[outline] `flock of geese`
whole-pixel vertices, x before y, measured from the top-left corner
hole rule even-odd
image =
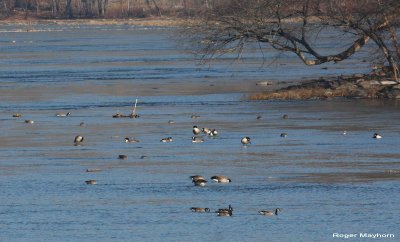
[[[200,143],[205,142],[203,138],[198,135],[203,133],[209,136],[217,136],[219,132],[215,129],[211,129],[206,127],[200,129],[199,127],[195,125],[192,130],[193,134],[192,141],[194,143]],[[203,176],[199,175],[194,175],[190,177],[194,185],[202,187],[206,185],[208,181]],[[220,208],[214,212],[219,216],[232,216],[234,211],[232,206],[229,204],[228,208]],[[216,175],[209,178],[213,181],[219,183],[229,183],[233,181],[231,179],[223,175]],[[265,216],[276,216],[283,210],[280,208],[276,208],[273,210],[259,210],[258,213]],[[197,207],[191,207],[191,212],[202,213],[206,213],[211,212],[211,208]],[[81,135],[76,135],[74,139],[74,145],[79,146],[84,141],[84,137]],[[246,136],[240,139],[243,146],[251,145],[251,138]],[[114,118],[119,118],[124,117],[135,118],[140,117],[133,112],[132,113],[136,115],[113,115]],[[124,140],[127,143],[137,143],[140,141],[138,139],[126,137]],[[161,138],[160,142],[164,143],[173,141],[172,137]],[[68,112],[66,113],[56,113],[56,117],[66,117],[72,114]],[[97,180],[86,180],[85,183],[89,185],[93,185],[97,184]],[[383,136],[375,132],[372,138],[377,139],[381,139]],[[95,169],[89,169],[85,172],[96,172],[101,170]],[[19,118],[23,116],[18,113],[11,115],[14,117]],[[127,159],[127,155],[119,155],[118,158],[121,159]],[[29,119],[24,121],[27,123],[32,124],[35,122]],[[287,137],[287,133],[281,133],[280,137]],[[288,119],[288,115],[285,114],[281,117],[284,119]],[[192,114],[191,118],[195,119],[200,117]],[[343,131],[343,135],[347,135],[347,131]],[[261,119],[261,116],[257,116],[257,119]],[[80,126],[84,126],[84,123],[81,123]],[[173,121],[168,121],[168,123],[173,123]]]
[[[204,176],[198,175],[192,175],[190,177],[195,186],[205,186],[207,182],[207,181]],[[229,204],[228,208],[221,208],[215,211],[216,214],[217,212],[217,216],[232,216],[233,214],[233,207]],[[229,183],[233,181],[229,178],[223,175],[216,175],[209,178],[212,180],[218,183]],[[277,208],[273,211],[269,210],[259,210],[258,213],[265,216],[277,216],[279,212],[283,210],[281,208]],[[211,212],[211,209],[206,207],[207,208],[201,207],[192,207],[190,208],[192,212],[201,213],[206,213]]]

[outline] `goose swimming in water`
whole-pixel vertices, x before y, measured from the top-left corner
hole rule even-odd
[[[192,181],[192,182],[197,180],[201,180],[199,179],[204,180],[206,179],[202,176],[200,175],[199,175],[194,175],[190,176],[190,177]]]
[[[168,142],[172,142],[173,141],[172,137],[166,137],[168,138],[164,138],[159,141],[161,142],[165,142],[163,143]]]
[[[97,181],[95,180],[88,180],[84,182],[89,185],[93,185],[97,184]]]
[[[205,134],[209,134],[211,131],[209,128],[205,127],[203,129],[202,127],[202,132]]]
[[[126,155],[120,155],[119,154],[118,159],[126,159],[129,157]]]
[[[191,207],[191,211],[194,212],[202,213],[206,212],[210,212],[210,208],[195,207]]]
[[[80,135],[76,135],[78,136],[75,136],[74,141],[74,143],[76,146],[79,145],[82,141],[83,143],[84,137]]]
[[[124,139],[126,143],[135,143],[139,142],[139,140],[132,138],[127,137]]]
[[[276,208],[274,211],[264,210],[257,211],[262,215],[267,216],[275,216],[273,215],[277,216],[279,211],[280,212],[283,210],[279,208]]]
[[[376,133],[374,133],[373,138],[376,139],[381,139],[382,137],[380,134]]]
[[[241,139],[241,143],[244,145],[251,144],[250,139],[250,137],[244,137]]]
[[[233,214],[233,209],[231,205],[230,204],[228,208],[223,208],[216,211],[217,215],[220,216],[232,216]]]
[[[203,139],[199,137],[192,137],[192,142],[195,143],[200,143],[204,142],[204,139]]]
[[[59,117],[63,117],[70,116],[71,113],[69,112],[65,113],[61,112],[62,113],[56,113],[56,116]]]
[[[197,126],[193,126],[193,130],[192,131],[194,135],[196,135],[200,133],[201,131]]]
[[[206,185],[207,181],[203,179],[198,179],[191,181],[193,182],[195,186],[202,186],[202,187]]]
[[[212,176],[210,179],[218,183],[229,183],[233,181],[229,178],[225,176],[221,175],[215,175],[217,176]]]
[[[25,120],[25,123],[32,124],[35,122],[32,120]]]

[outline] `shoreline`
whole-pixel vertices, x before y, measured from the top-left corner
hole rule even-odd
[[[400,100],[400,83],[390,76],[390,70],[386,67],[381,67],[368,74],[362,74],[344,75],[336,77],[322,77],[317,79],[305,80],[300,81],[300,84],[293,84],[292,82],[288,81],[286,85],[277,86],[267,81],[258,83],[260,85],[267,86],[266,90],[248,96],[248,99],[253,100],[322,100],[336,98],[363,99],[389,99]]]
[[[99,19],[48,19],[32,18],[24,19],[14,18],[4,19],[0,20],[0,24],[28,25],[45,24],[68,25],[122,25],[156,27],[176,27],[183,26],[186,20],[181,18],[157,17],[150,17],[146,18],[134,18],[118,19],[114,18],[110,19],[105,18]]]

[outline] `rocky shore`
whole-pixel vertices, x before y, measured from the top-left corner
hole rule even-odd
[[[372,73],[364,74],[344,75],[333,78],[321,78],[304,81],[298,85],[292,85],[272,90],[267,90],[263,92],[254,94],[250,96],[250,99],[255,100],[270,100],[279,99],[284,100],[311,99],[348,98],[377,99],[400,99],[400,83],[390,76],[390,72],[387,67],[376,68]],[[261,82],[260,85],[265,85],[270,84],[267,82]]]

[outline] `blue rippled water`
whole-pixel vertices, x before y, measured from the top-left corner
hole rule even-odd
[[[233,56],[220,59],[208,66],[200,65],[172,39],[177,30],[173,28],[143,28],[128,26],[70,26],[41,24],[30,27],[36,31],[25,32],[23,26],[1,25],[0,37],[0,240],[5,241],[338,241],[332,233],[371,233],[394,234],[397,242],[399,235],[399,190],[400,153],[398,148],[400,127],[397,101],[334,100],[326,101],[247,101],[245,94],[263,89],[255,83],[263,80],[282,81],[368,71],[368,65],[359,61],[368,54],[362,53],[347,62],[329,66],[327,70],[316,67],[307,69],[294,57],[289,56],[273,64],[263,64],[255,50],[247,50],[242,61],[237,62]],[[205,187],[194,187],[188,176],[196,174],[204,175],[207,179],[216,174],[228,175],[233,181],[228,184],[216,184],[210,180]],[[205,143],[191,143],[192,125],[215,128],[220,132],[216,137],[204,137]],[[111,116],[117,112],[128,113],[137,97],[139,119],[115,119]],[[230,205],[235,209],[232,217],[218,217],[213,211]],[[258,210],[283,208],[279,216],[267,217],[258,214]],[[190,207],[210,207],[212,213],[191,213]],[[320,48],[341,48],[331,43],[327,34]],[[81,146],[73,146],[74,137],[79,134],[86,138]],[[239,142],[243,136],[251,136],[252,144],[245,147]],[[135,137],[141,142],[129,144],[124,142],[124,137]],[[170,135],[175,141],[161,144],[160,139]],[[72,112],[69,117],[55,117],[56,112]],[[374,132],[380,132],[384,138],[380,140],[371,139]],[[86,185],[85,180],[97,179],[98,185]],[[22,118],[13,118],[12,113],[22,113]],[[125,160],[117,159],[121,153],[129,157]],[[35,120],[33,124],[24,123],[26,119]],[[85,169],[100,169],[89,174]],[[279,137],[282,132],[289,134],[286,138]],[[358,237],[351,241],[364,241]],[[290,118],[281,119],[285,113]],[[200,115],[196,120],[191,115]]]

